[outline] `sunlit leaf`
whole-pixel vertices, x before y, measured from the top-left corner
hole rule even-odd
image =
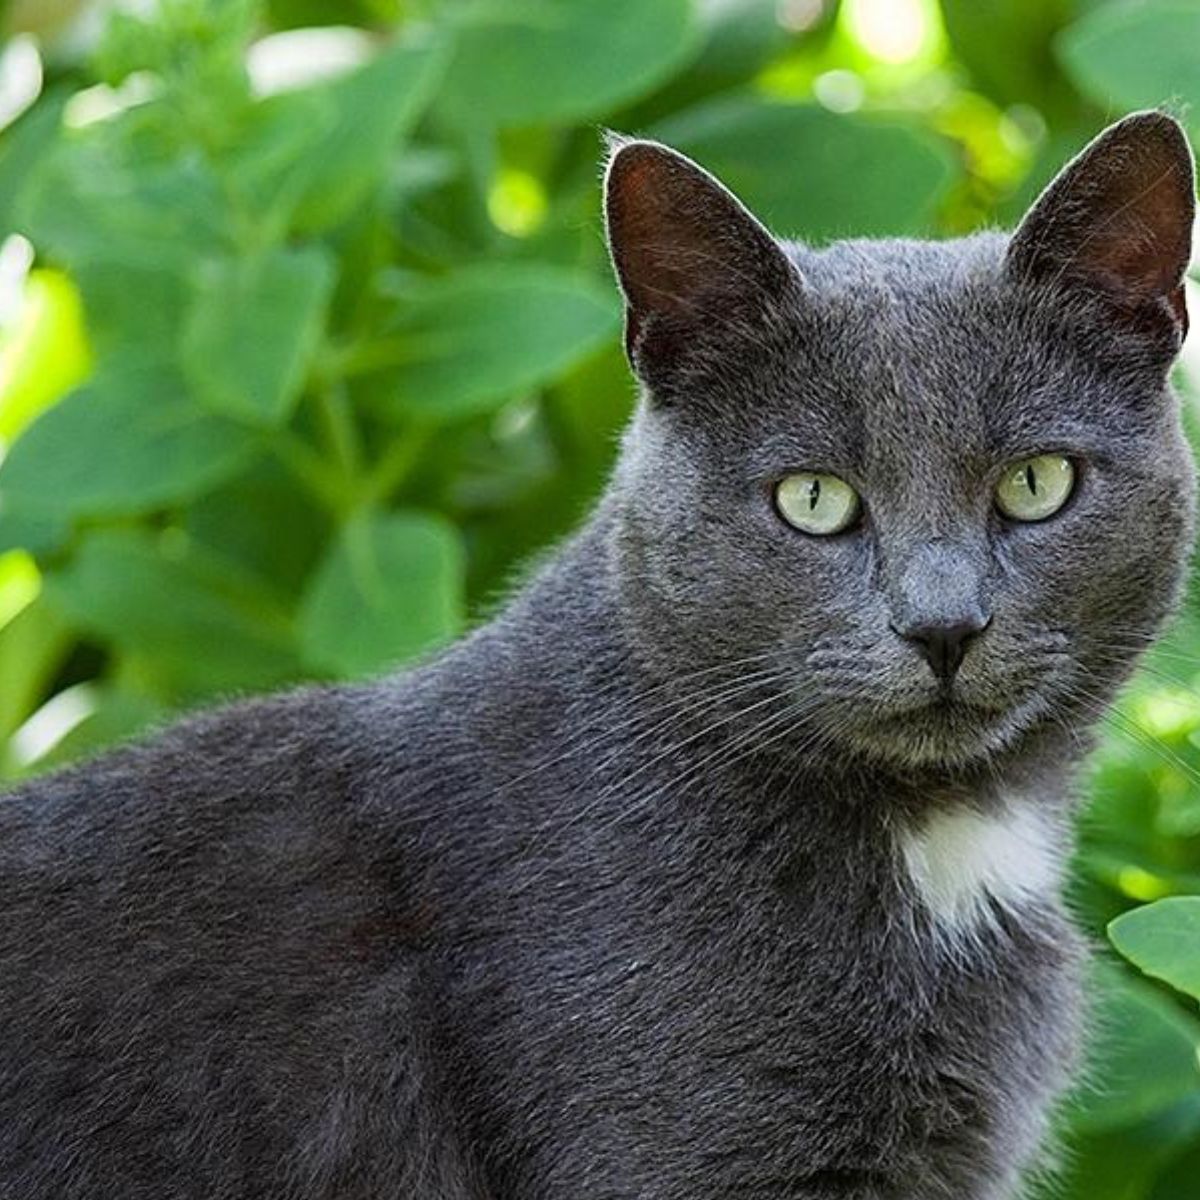
[[[85,335],[79,292],[68,278],[57,271],[34,271],[27,281],[18,320],[0,338],[0,440],[12,441],[36,416],[84,379],[92,366]]]
[[[1148,974],[1164,980],[1180,990],[1200,999],[1200,895],[1165,898],[1126,913],[1109,924],[1109,937],[1118,950]]]
[[[0,629],[0,713],[0,772],[9,772],[17,765],[7,760],[3,748],[4,741],[19,727],[42,701],[45,693],[71,646],[70,632],[63,617],[43,594]]]
[[[96,688],[93,706],[89,714],[56,743],[50,752],[33,765],[38,771],[47,770],[85,757],[135,737],[168,718],[170,714],[161,703],[144,694],[109,685]]]

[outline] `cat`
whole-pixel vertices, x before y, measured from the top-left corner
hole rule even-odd
[[[1000,1200],[1018,1188],[1076,1055],[1082,949],[1058,899],[1076,775],[1095,722],[1179,597],[1193,525],[1193,470],[1167,374],[1187,329],[1182,287],[1195,200],[1191,152],[1172,118],[1148,111],[1114,124],[1062,171],[1010,237],[992,231],[950,241],[846,241],[821,249],[776,240],[720,182],[655,141],[614,139],[605,179],[605,217],[641,399],[610,484],[592,516],[488,625],[398,678],[246,701],[17,789],[0,801],[0,1189],[5,1200],[769,1200]]]

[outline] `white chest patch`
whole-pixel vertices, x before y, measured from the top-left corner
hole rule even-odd
[[[974,937],[993,916],[993,903],[1012,909],[1053,900],[1059,886],[1062,852],[1060,841],[1049,819],[1029,800],[1015,797],[988,814],[962,806],[933,813],[921,826],[904,830],[898,839],[911,884],[940,931],[954,939]]]

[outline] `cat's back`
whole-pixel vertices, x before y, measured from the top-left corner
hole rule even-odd
[[[147,743],[26,785],[0,801],[0,1197],[187,1196],[367,1196],[408,1169],[386,1157],[411,1140],[426,1108],[418,1096],[431,1085],[417,1049],[432,1057],[421,998],[431,989],[429,927],[402,822],[384,820],[382,807],[400,811],[422,791],[421,728],[433,718],[417,687],[387,685],[387,743],[365,723],[375,707],[367,690],[316,689],[243,704],[184,723]],[[387,762],[386,796],[371,785]],[[423,1170],[441,1170],[433,1152]]]

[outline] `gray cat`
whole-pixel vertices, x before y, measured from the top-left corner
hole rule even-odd
[[[1062,173],[1011,238],[991,233],[945,243],[847,241],[821,251],[774,240],[722,185],[682,156],[649,141],[617,142],[605,180],[610,246],[627,305],[627,349],[644,391],[613,481],[588,524],[493,621],[438,659],[398,679],[250,702],[173,728],[152,742],[22,787],[0,802],[0,1192],[6,1200],[768,1200],[995,1200],[1012,1195],[1073,1059],[1081,952],[1056,895],[1069,838],[1071,781],[1095,720],[1177,599],[1191,535],[1194,480],[1167,374],[1186,330],[1182,288],[1195,196],[1190,151],[1173,120],[1150,112],[1115,124]]]

